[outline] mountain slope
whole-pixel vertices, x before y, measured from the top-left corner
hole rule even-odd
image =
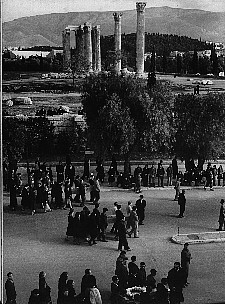
[[[58,46],[62,45],[62,30],[68,25],[79,25],[89,21],[94,25],[101,24],[101,35],[109,35],[114,33],[114,23],[113,12],[71,12],[69,13],[57,13],[20,18],[15,20],[3,23],[3,46],[22,46],[45,45]],[[145,13],[146,23],[145,21],[146,32],[155,33],[175,34],[195,38],[217,42],[225,42],[225,13],[203,11],[199,10],[185,9],[178,9],[166,7],[158,7],[156,8],[147,8]],[[127,33],[136,32],[136,10],[123,11],[122,22],[122,32]]]

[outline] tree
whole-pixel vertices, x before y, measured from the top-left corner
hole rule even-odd
[[[2,124],[3,154],[3,158],[10,162],[18,161],[21,159],[24,152],[25,138],[25,129],[23,125],[17,118],[7,117],[2,117]]]
[[[182,58],[180,54],[178,54],[176,58],[177,64],[177,72],[179,75],[182,71]]]
[[[82,101],[92,145],[100,158],[102,158],[109,152],[112,154],[117,152],[124,156],[125,164],[125,172],[127,172],[129,164],[130,156],[133,151],[148,151],[152,156],[156,153],[165,154],[170,150],[173,136],[172,117],[173,97],[168,86],[165,84],[158,83],[150,92],[146,87],[146,82],[140,79],[137,79],[132,76],[123,77],[118,75],[103,75],[93,75],[86,79]]]
[[[192,60],[192,71],[195,75],[198,71],[198,55],[196,50],[194,50],[194,52]]]
[[[44,155],[51,155],[52,152],[53,154],[54,148],[54,127],[50,121],[45,117],[29,117],[24,123],[24,124],[26,131],[26,136],[25,147],[27,155],[27,156]]]
[[[175,101],[175,119],[177,131],[176,136],[175,152],[182,158],[188,161],[192,158],[197,159],[201,168],[205,160],[210,159],[215,159],[223,153],[224,153],[225,133],[225,94],[210,94],[199,96],[188,94],[182,94],[178,96]]]
[[[163,72],[166,73],[167,71],[167,67],[168,63],[167,56],[168,58],[166,49],[164,46],[163,52],[162,67]]]

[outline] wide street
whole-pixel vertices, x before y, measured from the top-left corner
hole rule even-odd
[[[68,271],[69,277],[75,280],[76,292],[80,293],[80,284],[85,269],[90,268],[95,276],[103,298],[103,304],[109,304],[109,299],[111,278],[114,273],[116,259],[118,255],[117,244],[112,235],[108,235],[109,243],[100,242],[96,245],[91,247],[86,244],[74,245],[70,242],[65,242],[65,234],[67,226],[67,220],[68,210],[55,210],[47,214],[24,215],[19,212],[11,213],[7,207],[9,200],[8,194],[4,194],[4,280],[9,271],[13,272],[18,298],[17,304],[27,304],[31,289],[38,288],[38,273],[43,270],[47,273],[47,281],[52,289],[52,301],[56,304],[57,294],[57,282],[60,274],[64,271]],[[130,260],[131,255],[136,255],[138,264],[143,260],[146,264],[147,275],[152,267],[157,270],[157,283],[163,277],[167,276],[168,271],[172,268],[175,261],[180,261],[180,252],[184,246],[171,243],[170,237],[178,232],[183,233],[214,231],[218,228],[219,202],[225,195],[224,188],[218,188],[213,191],[205,191],[201,188],[190,188],[186,190],[187,203],[185,217],[181,219],[177,218],[179,210],[177,202],[173,201],[175,190],[171,187],[162,189],[143,189],[143,194],[147,202],[145,224],[139,228],[140,239],[127,239],[132,250],[127,254]],[[225,303],[224,281],[225,269],[224,263],[225,259],[225,243],[214,243],[210,244],[189,245],[193,257],[190,268],[189,285],[184,291],[185,304],[202,303]],[[100,211],[104,206],[109,209],[108,215],[112,213],[112,208],[115,201],[121,203],[124,211],[129,199],[134,203],[140,196],[132,191],[107,187],[102,187],[100,206]],[[75,207],[75,211],[80,211],[82,207]],[[94,205],[86,204],[91,210]],[[89,192],[87,196],[89,200]]]

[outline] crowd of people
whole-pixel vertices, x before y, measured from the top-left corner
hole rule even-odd
[[[181,255],[181,262],[175,262],[173,268],[168,272],[168,276],[163,278],[157,283],[156,277],[157,269],[151,269],[147,275],[145,262],[141,262],[138,267],[136,256],[132,255],[127,265],[128,258],[125,251],[121,251],[116,261],[115,273],[112,277],[110,300],[111,304],[135,304],[137,300],[141,304],[178,304],[184,301],[183,293],[183,289],[189,285],[188,279],[189,269],[189,265],[192,258],[188,247],[188,243],[185,243]],[[69,279],[68,272],[63,272],[58,279],[58,287],[57,304],[102,304],[102,298],[100,290],[98,289],[96,277],[92,274],[91,269],[86,269],[81,281],[80,294],[75,291],[75,280]],[[47,274],[42,270],[39,274],[39,286],[31,291],[28,304],[52,304],[51,289],[47,282]],[[6,296],[7,298],[6,303],[16,304],[17,295],[12,272],[8,272],[5,286]]]
[[[188,243],[185,243],[181,255],[181,262],[175,262],[173,268],[168,272],[168,276],[161,279],[161,281],[157,283],[156,279],[157,269],[151,269],[149,274],[147,275],[145,262],[141,262],[138,267],[136,256],[132,256],[128,264],[127,263],[128,259],[126,255],[126,251],[121,251],[117,259],[116,264],[115,274],[112,278],[111,289],[111,303],[114,304],[127,303],[130,299],[130,297],[138,300],[140,304],[178,304],[184,301],[183,293],[183,289],[189,285],[188,279],[189,271],[189,265],[192,258],[191,254],[188,248]]]
[[[96,172],[95,176],[90,171],[90,164],[85,159],[83,174],[79,175],[75,174],[75,168],[72,164],[70,159],[66,158],[66,166],[60,160],[55,169],[56,177],[53,173],[52,165],[47,166],[45,162],[41,163],[37,159],[33,167],[27,166],[27,171],[28,181],[25,185],[22,180],[21,173],[17,172],[18,167],[15,165],[7,165],[4,161],[3,166],[3,181],[4,189],[10,192],[10,208],[14,211],[17,207],[17,197],[22,195],[22,210],[30,210],[33,215],[37,209],[42,209],[46,212],[55,209],[61,209],[72,208],[73,203],[79,204],[84,207],[86,200],[86,191],[88,186],[90,193],[90,201],[94,203],[98,202],[100,198],[100,186],[107,181],[105,179],[106,175],[102,160],[97,162]],[[113,159],[108,171],[108,185],[133,189],[136,193],[140,193],[143,187],[157,187],[171,186],[175,184],[176,193],[175,200],[177,200],[180,192],[180,186],[185,185],[202,185],[206,191],[207,186],[213,191],[213,186],[225,186],[225,173],[222,166],[217,167],[208,163],[206,170],[201,170],[195,165],[193,159],[186,164],[186,171],[183,173],[179,171],[176,156],[166,169],[161,159],[156,168],[154,162],[149,168],[147,163],[143,168],[139,165],[134,169],[133,176],[131,173],[131,169],[129,174],[118,172],[116,159]]]
[[[66,241],[68,241],[70,236],[73,238],[73,242],[78,245],[84,242],[88,242],[89,245],[97,244],[97,241],[108,242],[107,237],[108,217],[107,212],[109,211],[108,208],[103,208],[101,213],[99,210],[99,203],[95,203],[92,213],[86,205],[80,212],[75,212],[73,208],[70,209],[68,216],[68,224],[66,232]],[[140,197],[133,206],[131,202],[129,201],[126,208],[126,214],[124,214],[119,203],[115,202],[113,208],[112,213],[110,216],[111,220],[113,223],[110,233],[114,235],[114,240],[119,241],[118,246],[118,250],[122,250],[123,246],[125,250],[130,251],[127,238],[133,236],[134,234],[134,238],[138,238],[139,226],[144,224],[146,201],[143,195],[140,195]]]

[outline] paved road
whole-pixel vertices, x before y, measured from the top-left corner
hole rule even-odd
[[[52,289],[52,295],[53,303],[56,303],[57,291],[57,281],[60,274],[64,271],[69,271],[69,277],[74,279],[77,292],[80,292],[80,284],[85,268],[91,268],[97,279],[98,285],[104,299],[103,303],[108,304],[111,277],[114,273],[115,261],[118,255],[117,242],[112,240],[107,243],[100,243],[91,247],[85,244],[78,246],[64,241],[67,224],[67,217],[68,211],[59,210],[46,214],[37,214],[33,216],[9,212],[5,206],[4,217],[4,278],[9,270],[14,273],[15,283],[18,295],[18,304],[23,304],[28,302],[30,291],[38,286],[38,273],[43,270],[47,273],[47,280]],[[174,194],[174,188],[159,189],[142,190],[147,202],[145,225],[140,227],[140,239],[129,239],[130,246],[133,250],[127,254],[129,258],[133,255],[137,256],[138,263],[145,260],[147,273],[152,267],[157,269],[157,281],[166,276],[175,261],[180,260],[180,252],[184,246],[170,242],[170,237],[177,232],[179,225],[180,233],[185,233],[211,231],[216,229],[219,211],[219,201],[225,194],[224,188],[217,189],[213,192],[200,189],[186,190],[187,204],[185,218],[177,219],[178,209],[177,202],[173,202]],[[224,282],[225,268],[224,264],[225,256],[225,243],[216,243],[214,244],[207,244],[191,245],[190,248],[193,258],[190,270],[189,287],[184,290],[185,304],[202,303],[225,303]],[[124,209],[128,200],[136,201],[138,194],[128,190],[119,190],[104,188],[101,194],[101,209],[107,205],[110,214],[114,201],[121,202]],[[4,205],[8,205],[8,196],[4,196]],[[76,210],[81,210],[78,206]],[[92,209],[93,207],[87,204]]]

